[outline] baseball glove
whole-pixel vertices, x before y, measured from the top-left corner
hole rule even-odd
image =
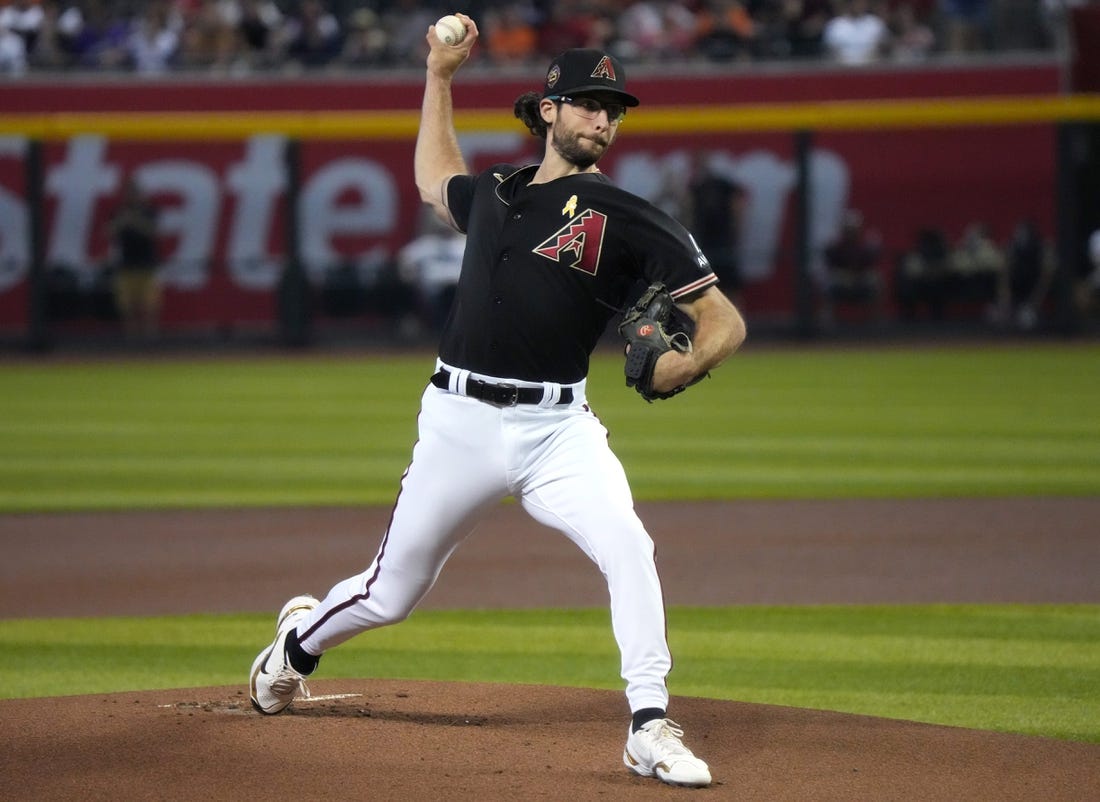
[[[653,387],[654,368],[660,356],[671,350],[690,353],[692,345],[689,335],[684,330],[675,330],[672,318],[673,300],[663,284],[655,283],[648,287],[633,306],[625,312],[618,330],[626,341],[624,369],[627,387],[633,387],[647,402],[672,397],[703,378],[706,374],[667,392],[657,392]]]

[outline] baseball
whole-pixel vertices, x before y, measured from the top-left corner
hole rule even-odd
[[[439,19],[435,24],[435,31],[438,38],[446,45],[455,45],[461,42],[465,37],[467,32],[464,24],[457,16],[451,15],[446,15]]]

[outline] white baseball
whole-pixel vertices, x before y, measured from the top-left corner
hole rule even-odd
[[[465,38],[467,31],[465,26],[461,20],[456,16],[452,15],[446,15],[439,19],[435,24],[435,31],[437,36],[444,44],[451,45],[455,45],[461,42]]]

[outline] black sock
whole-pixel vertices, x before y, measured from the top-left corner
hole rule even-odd
[[[291,667],[302,675],[309,675],[314,671],[319,663],[320,657],[309,654],[299,644],[296,629],[287,634],[285,643],[286,647],[285,651],[287,659]]]
[[[642,726],[650,721],[657,719],[664,718],[666,714],[665,710],[658,708],[646,708],[637,711],[633,714],[632,731],[637,732]]]

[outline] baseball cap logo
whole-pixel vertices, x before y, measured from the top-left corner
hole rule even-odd
[[[655,331],[655,327],[651,324],[647,324],[640,325],[637,331],[638,335],[642,337],[646,337],[650,335]]]
[[[546,79],[546,86],[549,88],[553,88],[561,76],[561,70],[559,64],[554,64],[551,68]]]
[[[598,63],[590,76],[592,78],[603,78],[612,81],[617,81],[613,64],[609,55],[604,55]]]

